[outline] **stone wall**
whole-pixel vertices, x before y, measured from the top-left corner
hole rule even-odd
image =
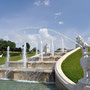
[[[3,79],[17,80],[25,80],[32,81],[45,82],[55,82],[55,75],[54,70],[47,70],[49,69],[45,70],[41,70],[29,69],[8,69],[8,70],[5,68],[6,69],[2,68],[4,69],[0,69],[0,78]]]
[[[55,71],[55,76],[56,80],[55,81],[57,86],[58,86],[63,90],[73,90],[73,88],[76,84],[70,80],[70,79],[66,77],[62,70],[61,65],[64,60],[70,55],[75,52],[79,49],[81,48],[77,48],[69,52],[63,56],[56,62]]]

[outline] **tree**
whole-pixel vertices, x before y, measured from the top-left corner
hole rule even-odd
[[[15,48],[14,52],[15,51],[22,52],[22,50],[19,46],[19,48]]]
[[[16,46],[16,44],[14,42],[8,41],[1,39],[0,40],[0,51],[6,51],[8,46],[10,46],[10,50],[13,51],[15,50]]]
[[[10,50],[13,51],[15,50],[16,46],[17,45],[13,42],[9,41],[7,41],[7,45],[10,46]]]
[[[30,51],[32,52],[36,52],[36,48],[34,48]]]
[[[57,50],[62,50],[62,48],[58,48]],[[65,47],[64,50],[67,50]]]
[[[15,42],[3,40],[4,39],[0,39],[0,51],[3,51],[1,52],[6,51],[7,51],[7,47],[10,46],[10,51],[17,51],[21,52],[22,50],[19,46],[17,49]],[[29,52],[30,48],[30,47],[29,43],[26,43],[27,52]],[[24,45],[23,44],[23,46],[24,46]]]
[[[61,50],[61,48],[56,49],[59,50]]]
[[[30,44],[28,43],[26,43],[26,51],[29,52],[30,50]]]

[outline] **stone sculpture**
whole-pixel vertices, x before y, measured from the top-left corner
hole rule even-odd
[[[50,48],[48,44],[46,44],[44,48],[44,50],[45,54],[51,53],[50,52]]]
[[[89,51],[88,53],[88,47],[89,49],[90,45],[86,44],[88,43],[83,42],[83,40],[81,36],[79,36],[81,35],[77,36],[76,40],[79,46],[81,47],[82,51],[82,55],[83,55],[80,61],[80,63],[83,69],[84,73],[84,78],[79,81],[85,84],[86,82],[86,84],[90,84],[90,71],[89,73],[90,69],[90,56],[88,56],[90,53]]]
[[[89,57],[90,53],[89,51],[88,53],[88,49],[90,46],[90,45],[89,45],[83,41],[82,37],[80,35],[76,37],[76,41],[77,43],[76,47],[79,47],[77,46],[81,47],[82,51],[82,55],[83,55],[81,59],[80,58],[80,63],[84,73],[84,77],[78,81],[78,83],[76,87],[77,87],[76,90],[90,90],[90,55]],[[88,87],[87,88],[87,86],[88,86]]]

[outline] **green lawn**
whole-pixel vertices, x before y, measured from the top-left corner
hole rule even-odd
[[[80,59],[82,56],[82,54],[81,49],[77,51],[72,54],[68,57],[66,59],[62,64],[62,69],[66,76],[74,82],[77,83],[79,79],[81,79],[83,76],[83,71],[80,65]],[[90,47],[89,50],[90,52]]]
[[[22,59],[22,55],[19,53],[11,53],[10,56],[10,61],[17,61]],[[0,65],[5,64],[6,60],[6,52],[2,58],[0,58]],[[34,56],[36,54],[34,53],[28,53],[27,56],[28,57]]]

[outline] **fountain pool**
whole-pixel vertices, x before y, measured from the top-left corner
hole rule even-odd
[[[42,89],[47,90],[60,90],[62,89],[58,89],[55,84],[50,84],[36,83],[30,83],[22,82],[18,82],[11,80],[13,81],[9,80],[0,80],[0,89],[3,90],[44,90]]]

